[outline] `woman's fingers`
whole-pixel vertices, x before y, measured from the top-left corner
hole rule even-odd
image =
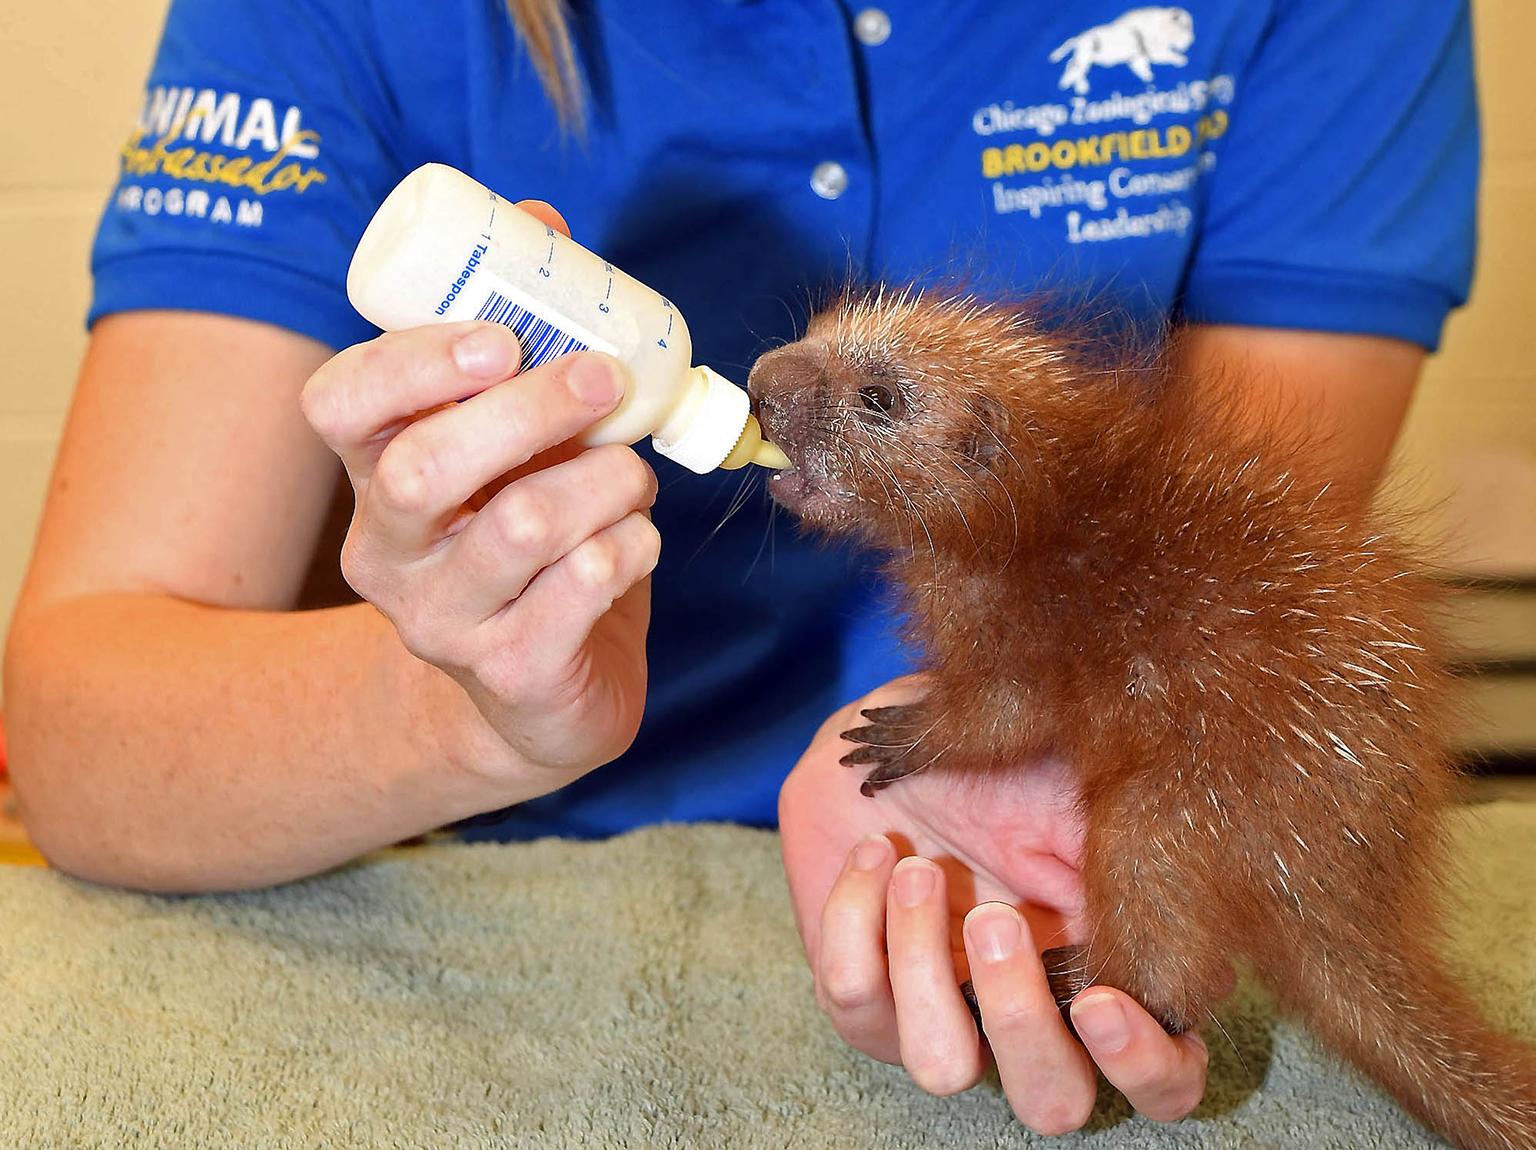
[[[572,664],[597,623],[615,603],[654,571],[662,547],[659,533],[645,512],[633,511],[618,522],[592,535],[538,574],[508,612],[509,621],[515,611],[515,635],[525,637],[516,646],[520,673],[555,679]]]
[[[983,1073],[983,1062],[975,1023],[959,990],[953,958],[948,895],[944,873],[933,861],[916,856],[903,859],[895,868],[891,879],[886,928],[891,988],[895,1004],[902,1062],[915,1081],[929,1092],[944,1095],[957,1093],[973,1086]]]
[[[558,459],[554,451],[618,406],[627,380],[622,363],[590,351],[562,357],[516,376],[519,351],[514,333],[491,323],[432,326],[389,334],[336,356],[305,386],[304,409],[315,429],[344,461],[357,493],[356,508],[342,553],[342,571],[354,589],[385,613],[412,654],[476,685],[487,711],[508,711],[516,699],[545,696],[580,680],[571,670],[597,619],[652,571],[659,553],[659,537],[643,511],[655,501],[656,481],[648,466],[628,447],[605,447]],[[524,593],[530,608],[509,622],[501,616]],[[529,463],[539,465],[512,482],[508,478]],[[525,657],[514,669],[507,658],[512,649]]]
[[[366,482],[391,434],[419,414],[471,396],[517,373],[521,353],[517,338],[509,329],[490,323],[474,322],[427,326],[385,334],[340,352],[309,379],[301,396],[302,410],[319,437],[341,457],[355,484]]]
[[[564,218],[559,211],[546,201],[538,200],[523,200],[515,204],[519,209],[568,236],[570,235],[570,229]]]
[[[383,450],[361,491],[367,527],[376,542],[402,554],[414,554],[429,548],[469,498],[492,481],[527,462],[537,454],[567,440],[613,409],[623,392],[622,368],[607,356],[587,353],[560,358],[454,406],[432,413],[400,431]]]
[[[1057,1134],[1079,1129],[1092,1113],[1097,1083],[1088,1057],[1062,1021],[1027,924],[1015,908],[1003,903],[981,903],[966,916],[964,936],[972,983],[981,1012],[982,1022],[1006,1094],[1020,1121],[1040,1134]]]
[[[474,515],[440,555],[442,567],[439,595],[452,602],[474,623],[484,622],[517,598],[540,571],[560,560],[578,545],[634,512],[654,505],[658,484],[651,467],[628,446],[609,445],[588,450],[569,460],[522,477],[501,490]]]
[[[972,1017],[959,991],[950,931],[950,912],[944,871],[930,860],[913,856],[896,861],[890,841],[878,836],[864,841],[853,851],[822,908],[815,965],[818,1001],[842,1037],[857,1049],[887,1061],[902,1061],[918,1086],[941,1096],[968,1089],[980,1079],[985,1057]],[[1096,1098],[1095,1063],[1141,1114],[1160,1121],[1178,1120],[1195,1108],[1204,1092],[1207,1056],[1203,1042],[1193,1033],[1171,1038],[1149,1014],[1123,992],[1097,986],[1081,994],[1071,1009],[1078,1041],[1061,1018],[1027,922],[1013,906],[996,902],[977,905],[966,917],[963,930],[965,953],[985,1032],[1006,1095],[1021,1122],[1042,1135],[1079,1130],[1092,1114]]]
[[[855,846],[826,900],[821,915],[815,974],[818,1002],[841,1037],[859,1051],[886,1062],[900,1062],[896,1014],[884,945],[888,887],[897,856],[893,846],[885,836],[871,836]]]
[[[1174,1121],[1191,1113],[1204,1093],[1208,1052],[1194,1033],[1173,1037],[1131,997],[1112,988],[1092,987],[1072,1002],[1071,1017],[1082,1043],[1074,1039],[1062,1021],[1026,923],[1012,906],[989,902],[973,909],[967,917],[964,932],[972,979],[986,1033],[1006,1093],[1020,1120],[1038,1133],[1053,1134],[1079,1129],[1088,1119],[1095,1103],[1094,1063],[1139,1112],[1157,1121]]]
[[[392,463],[390,481],[402,484],[408,504],[416,501],[423,470],[439,460],[433,450],[447,441],[457,449],[465,425],[479,428],[479,441],[489,445],[507,442],[497,437],[503,419],[511,419],[524,460],[569,438],[616,406],[623,385],[622,364],[595,351],[562,357],[525,374],[510,389],[495,388],[518,373],[521,351],[515,333],[495,323],[472,322],[429,326],[385,334],[340,352],[308,381],[301,400],[305,416],[320,437],[341,457],[354,483],[360,487],[372,480],[385,455],[404,438],[407,444]],[[435,417],[453,413],[451,406],[481,395],[494,388],[486,402],[470,404],[479,414],[448,421]],[[437,469],[458,476],[457,468]]]
[[[1158,1121],[1175,1121],[1188,1115],[1200,1101],[1206,1085],[1208,1051],[1203,1041],[1193,1032],[1171,1037],[1139,1004],[1122,992],[1108,987],[1093,987],[1080,994],[1070,1007],[1074,1027],[1108,1081],[1122,1092],[1139,1113]]]

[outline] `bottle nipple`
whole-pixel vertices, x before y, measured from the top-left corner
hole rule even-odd
[[[774,470],[782,470],[791,467],[791,461],[777,445],[763,438],[760,425],[755,416],[749,415],[741,435],[732,451],[720,465],[721,469],[730,470],[738,469],[750,463]]]
[[[751,414],[748,393],[704,364],[687,370],[689,380],[685,392],[652,440],[656,451],[703,475],[717,468],[736,469],[751,463],[774,469],[790,468],[791,462],[777,446],[764,440],[758,420]]]

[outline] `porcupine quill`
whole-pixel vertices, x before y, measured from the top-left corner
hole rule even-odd
[[[1074,764],[1086,834],[1080,866],[1090,937],[1051,964],[1059,1002],[1094,982],[1129,992],[1176,1034],[1201,1022],[1225,990],[1230,959],[1245,956],[1281,1002],[1335,1052],[1376,1080],[1417,1118],[1468,1150],[1536,1148],[1536,1060],[1528,1047],[1491,1029],[1434,950],[1442,896],[1442,815],[1455,779],[1445,746],[1450,686],[1433,620],[1436,586],[1356,496],[1323,480],[1322,446],[1274,421],[1238,417],[1238,404],[1179,376],[1170,354],[1104,367],[1086,342],[1042,321],[1031,308],[882,288],[848,295],[812,320],[804,339],[761,357],[749,380],[765,430],[795,464],[769,482],[775,499],[820,534],[859,541],[886,557],[931,687],[918,704],[868,711],[845,763],[867,770],[867,795],[918,771],[953,772],[995,786],[1048,756]]]

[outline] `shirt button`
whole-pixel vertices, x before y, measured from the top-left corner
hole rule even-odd
[[[841,164],[833,161],[825,161],[815,167],[810,178],[810,186],[817,195],[826,200],[836,200],[846,191],[849,179],[847,171]]]
[[[880,8],[870,7],[858,12],[854,22],[854,33],[858,40],[866,46],[875,47],[885,43],[891,34],[892,26],[889,14]]]

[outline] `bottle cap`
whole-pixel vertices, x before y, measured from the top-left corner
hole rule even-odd
[[[705,474],[718,468],[732,452],[741,437],[750,417],[750,399],[744,390],[706,366],[692,368],[695,378],[702,386],[684,425],[675,438],[666,439],[659,433],[652,438],[653,445],[658,452],[699,474]]]

